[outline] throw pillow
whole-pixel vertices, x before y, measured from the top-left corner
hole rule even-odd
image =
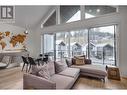
[[[59,73],[67,68],[67,64],[66,63],[61,61],[57,61],[56,63],[55,61],[55,69],[56,73]]]
[[[50,76],[47,65],[45,65],[45,67],[44,65],[38,73],[38,76],[42,77],[46,79],[50,80]]]
[[[49,72],[51,77],[53,74],[54,76],[55,72],[54,61],[48,61],[47,63]]]
[[[72,64],[75,64],[75,59],[77,59],[73,57],[72,60]]]
[[[84,62],[86,65],[86,56],[85,55],[82,55],[78,57],[84,57]]]
[[[75,65],[84,65],[85,63],[84,57],[75,57]]]
[[[72,59],[66,59],[66,62],[69,68],[72,64]]]
[[[36,65],[32,65],[32,67],[31,74],[36,75],[38,75],[38,73],[42,68],[44,66],[40,65],[41,66]]]
[[[9,56],[5,56],[3,57],[1,62],[4,63],[8,64],[9,62],[10,64],[11,57]]]

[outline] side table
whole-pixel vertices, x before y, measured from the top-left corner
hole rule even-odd
[[[108,79],[111,79],[120,80],[120,75],[119,68],[115,66],[111,66],[107,65],[106,68],[108,75]]]

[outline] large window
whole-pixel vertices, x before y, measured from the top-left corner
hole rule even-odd
[[[61,23],[66,23],[74,21],[80,20],[80,16],[81,18],[80,14],[81,14],[80,10],[80,6],[60,6],[60,19]]]
[[[44,34],[44,54],[48,54],[50,57],[50,58],[54,60],[55,55],[54,54],[54,47],[55,49],[54,42],[54,34]]]
[[[111,6],[107,5],[109,6],[105,5],[107,6],[103,5],[84,5],[84,8],[83,6],[81,11],[81,6],[79,5],[68,5],[64,6],[66,5],[61,5],[60,7],[56,7],[60,9],[56,10],[55,8],[55,11],[51,14],[47,15],[48,19],[46,18],[47,19],[45,23],[44,21],[43,27],[51,26],[54,25],[58,24],[67,23],[80,20],[85,19],[96,17],[103,15],[117,12],[117,6]],[[58,11],[59,10],[61,11]]]
[[[78,55],[85,54],[87,57],[87,50],[83,48],[86,46],[88,39],[88,30],[86,29],[82,30],[72,31],[70,33],[70,56],[73,57],[74,55]]]
[[[85,8],[85,18],[91,18],[95,17],[106,14],[109,14],[117,11],[117,8],[114,6],[104,6],[90,5],[86,5]]]
[[[101,27],[95,28],[91,28],[89,34],[89,57],[92,61],[94,63],[99,64],[103,64],[114,65],[115,63],[115,44],[114,46],[115,42],[115,27],[114,25],[112,26]],[[90,45],[93,44],[93,46]]]
[[[69,37],[68,32],[62,32],[60,33],[56,33],[56,43],[55,41],[56,45],[56,59],[58,60],[61,59],[59,60],[69,57]]]
[[[52,14],[43,25],[43,27],[48,27],[49,26],[56,25],[56,11],[52,13]]]
[[[87,58],[91,59],[93,64],[97,64],[112,65],[116,65],[116,48],[115,41],[116,41],[115,37],[116,25],[112,25],[110,26],[98,27],[94,28],[71,31],[67,32],[60,32],[53,35],[48,34],[44,35],[44,53],[48,53],[49,55],[54,56],[56,60],[63,60],[66,58],[70,58],[77,55],[86,55]]]

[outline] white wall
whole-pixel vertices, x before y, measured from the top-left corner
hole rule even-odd
[[[126,44],[127,38],[127,6],[123,6],[121,7],[120,5],[119,10],[119,12],[117,13],[110,14],[103,16],[98,17],[90,19],[79,21],[74,22],[65,24],[58,25],[45,28],[42,29],[42,34],[49,33],[53,33],[63,31],[68,31],[76,29],[81,29],[94,27],[107,25],[118,24],[119,28],[117,32],[117,52],[118,50],[117,55],[117,63],[120,69],[121,75],[125,77],[127,77],[127,42]]]
[[[127,39],[127,7],[120,7],[119,12],[120,10],[120,20],[119,35],[119,48],[118,46],[119,52],[119,65],[121,72],[123,76],[127,77],[127,41],[126,43]]]
[[[36,26],[33,30],[32,28],[33,33],[30,35],[32,35],[31,39],[34,41],[30,43],[33,43],[33,50],[31,50],[32,52],[31,56],[32,55],[34,57],[38,57],[41,52],[41,33],[42,29],[41,31],[41,26]]]

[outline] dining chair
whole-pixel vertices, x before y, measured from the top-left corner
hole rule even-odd
[[[30,66],[28,72],[30,71],[32,65],[36,65],[36,64],[35,60],[31,57],[28,57],[28,62],[29,60]]]
[[[48,55],[43,55],[46,57],[43,58],[43,62],[46,62],[47,64],[48,58],[49,60]]]
[[[26,73],[28,71],[29,63],[27,59],[27,57],[22,56],[23,63],[24,63],[22,68],[22,72],[23,70],[25,65],[27,65],[26,68]]]

